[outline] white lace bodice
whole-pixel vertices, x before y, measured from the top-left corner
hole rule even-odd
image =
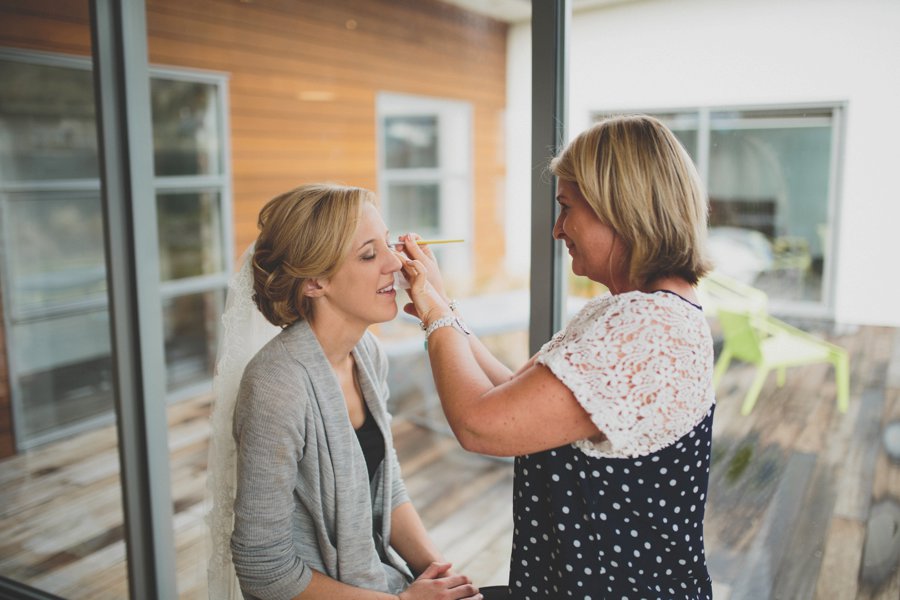
[[[589,302],[572,320],[569,325],[543,346],[537,355],[537,361],[549,368],[560,381],[569,388],[606,439],[598,444],[583,439],[574,444],[585,454],[596,457],[629,458],[651,454],[673,443],[690,431],[705,417],[715,398],[712,385],[713,349],[710,331],[702,312],[679,297],[666,292],[646,293],[637,291],[614,295],[605,295]]]

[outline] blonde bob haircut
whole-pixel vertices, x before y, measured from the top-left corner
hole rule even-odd
[[[708,207],[699,177],[690,157],[672,133],[658,120],[649,116],[635,115],[607,118],[575,137],[550,163],[550,171],[560,179],[575,183],[600,220],[611,227],[627,248],[630,283],[641,288],[662,277],[679,276],[694,285],[712,268],[706,256]]]
[[[375,203],[375,195],[367,189],[329,184],[310,184],[301,186],[273,198],[260,210],[258,222],[259,232],[253,255],[254,301],[266,319],[275,325],[285,327],[299,320],[310,320],[313,316],[313,300],[302,292],[308,279],[328,279],[337,272],[347,255],[365,203]]]

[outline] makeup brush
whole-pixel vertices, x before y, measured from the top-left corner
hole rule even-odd
[[[417,245],[445,244],[452,243],[460,243],[466,241],[463,239],[420,239],[416,241]],[[392,246],[402,245],[405,243],[401,241],[397,240],[388,243]]]

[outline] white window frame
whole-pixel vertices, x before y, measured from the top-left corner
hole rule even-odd
[[[473,180],[472,107],[468,102],[387,92],[381,92],[376,99],[376,119],[378,182],[378,192],[385,223],[391,228],[391,203],[388,191],[391,183],[436,183],[439,187],[440,206],[438,235],[442,237],[465,238],[469,243],[459,250],[447,254],[442,266],[443,273],[453,276],[464,276],[470,272],[473,228]],[[385,165],[386,158],[384,122],[386,118],[398,116],[433,116],[437,118],[438,136],[438,166],[434,168],[402,169],[388,169]],[[392,236],[405,233],[391,230]]]

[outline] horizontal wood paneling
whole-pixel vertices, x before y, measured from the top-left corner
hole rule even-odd
[[[466,100],[473,104],[473,151],[476,230],[497,231],[498,178],[502,178],[502,129],[499,125],[505,101],[505,27],[490,20],[468,18],[462,12],[435,2],[347,2],[313,3],[282,2],[226,3],[208,1],[191,3],[151,2],[148,9],[151,60],[157,63],[193,66],[230,73],[230,89],[236,252],[255,237],[255,212],[271,197],[296,183],[324,179],[377,188],[375,98],[382,91]],[[500,258],[505,241],[495,234],[481,245]],[[487,279],[502,261],[479,261],[478,279]],[[302,93],[311,91],[332,94],[328,102],[303,102]],[[357,28],[347,29],[351,19]]]
[[[336,0],[329,2],[290,0],[191,0],[147,0],[148,54],[152,64],[210,70],[228,74],[236,253],[255,237],[255,214],[269,198],[301,182],[329,180],[377,188],[375,98],[382,91],[468,101],[473,107],[473,173],[475,231],[491,231],[491,236],[476,236],[476,254],[498,257],[495,261],[476,260],[476,279],[487,280],[500,268],[504,243],[498,223],[502,199],[502,123],[505,94],[506,25],[434,0]],[[0,9],[0,45],[88,55],[90,47],[87,2],[60,3],[41,0],[34,2],[6,2]],[[303,92],[330,93],[329,101],[303,101]]]

